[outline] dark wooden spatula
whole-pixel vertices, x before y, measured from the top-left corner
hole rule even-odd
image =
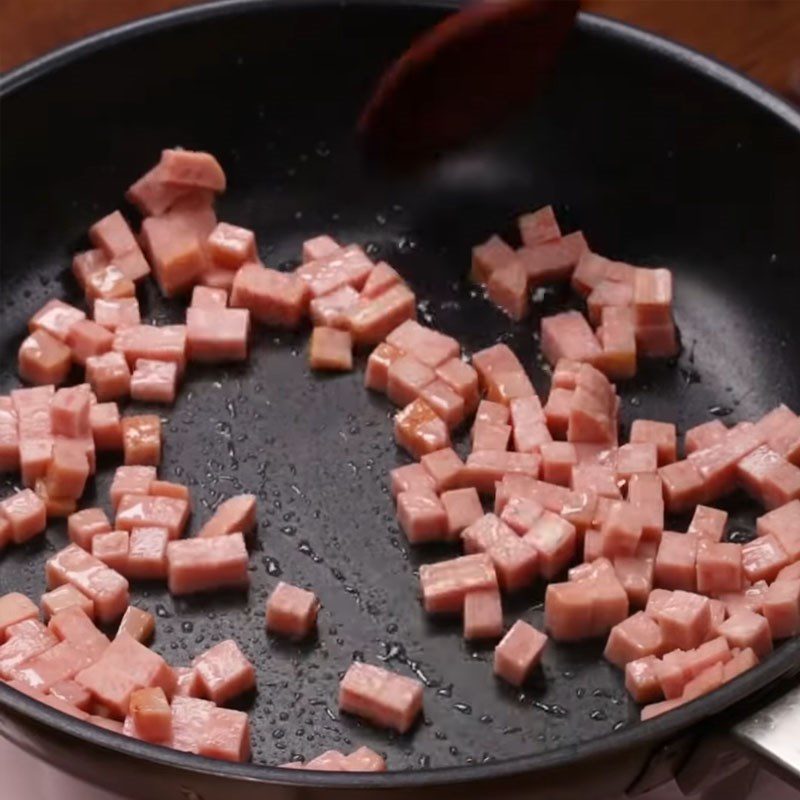
[[[367,155],[390,165],[419,163],[438,155],[497,125],[515,110],[525,107],[547,77],[572,27],[578,7],[578,0],[476,0],[423,35],[384,74],[359,120],[359,132]]]

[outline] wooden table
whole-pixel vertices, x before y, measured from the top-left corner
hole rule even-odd
[[[680,41],[730,64],[783,94],[800,99],[800,0],[583,0],[583,7],[587,10],[623,20]],[[86,35],[130,20],[170,9],[193,4],[197,0],[0,0],[0,69],[6,70],[48,51]]]

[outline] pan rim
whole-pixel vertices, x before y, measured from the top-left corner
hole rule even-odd
[[[466,768],[461,766],[362,775],[291,771],[260,764],[230,764],[152,745],[118,735],[60,713],[0,683],[0,710],[25,717],[62,735],[128,757],[195,774],[245,781],[311,788],[386,790],[508,779],[522,774],[569,768],[584,761],[609,757],[633,748],[662,743],[702,720],[721,713],[797,670],[800,659],[800,637],[784,644],[767,662],[710,695],[666,715],[622,729],[612,735],[561,749]],[[302,9],[337,5],[342,7],[385,6],[455,10],[459,0],[219,0],[205,4],[171,11],[103,31],[42,56],[0,76],[0,100],[35,81],[83,57],[133,38],[187,24],[257,9],[280,8]],[[581,13],[577,24],[581,30],[683,65],[766,110],[800,134],[800,112],[767,88],[707,56],[639,28],[596,15]]]

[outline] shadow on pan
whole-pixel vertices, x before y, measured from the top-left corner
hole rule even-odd
[[[418,292],[421,319],[457,337],[469,352],[503,339],[520,352],[541,394],[549,384],[537,356],[538,318],[567,302],[566,292],[548,290],[526,322],[512,324],[464,281],[471,245],[498,231],[511,237],[514,215],[552,201],[567,230],[581,228],[595,250],[615,258],[674,268],[677,275],[677,315],[685,350],[675,364],[646,364],[634,381],[622,387],[624,423],[640,416],[675,420],[682,429],[721,413],[732,422],[762,414],[781,401],[800,408],[799,275],[800,123],[796,114],[750,83],[698,56],[629,28],[589,16],[582,17],[555,80],[530,112],[504,133],[446,159],[424,174],[388,179],[367,172],[354,145],[352,125],[379,72],[413,37],[455,6],[445,2],[228,2],[179,12],[105,34],[10,74],[3,82],[0,278],[0,392],[17,386],[13,365],[28,317],[50,296],[80,301],[69,271],[71,254],[87,245],[84,232],[95,219],[122,204],[122,191],[170,145],[206,149],[219,155],[231,186],[218,205],[220,218],[254,228],[266,264],[293,267],[303,238],[323,231],[359,244],[399,268]],[[433,797],[457,782],[462,793],[561,797],[619,791],[633,782],[650,755],[689,729],[713,715],[716,726],[797,665],[798,642],[784,643],[768,661],[735,683],[668,716],[642,726],[617,672],[601,658],[602,643],[549,648],[542,672],[519,694],[494,682],[489,651],[464,645],[458,623],[430,624],[418,606],[416,570],[422,562],[454,555],[449,551],[410,551],[396,525],[385,473],[406,459],[392,444],[389,404],[363,390],[359,374],[319,379],[306,368],[305,336],[259,330],[247,365],[217,369],[192,368],[174,409],[166,415],[163,475],[192,487],[195,524],[220,498],[245,490],[258,494],[260,512],[250,594],[173,599],[158,585],[136,586],[135,601],[157,614],[156,649],[177,666],[220,639],[235,637],[257,666],[259,691],[252,704],[254,764],[226,765],[124,739],[61,716],[0,686],[0,732],[72,773],[135,797],[350,797],[357,788],[392,797]],[[424,721],[408,736],[394,737],[337,714],[337,680],[354,657],[419,676],[426,684]],[[263,601],[280,578],[315,588],[324,604],[315,646],[296,648],[274,641],[263,630]],[[287,773],[264,766],[363,743],[387,754],[392,775],[362,776]],[[43,562],[67,541],[63,524],[53,523],[42,540],[0,555],[0,591],[43,592]],[[183,318],[181,302],[164,303],[149,286],[142,299],[145,317],[161,323]],[[541,627],[541,586],[507,604],[507,622],[521,616]],[[751,531],[755,509],[733,497],[733,531]],[[105,504],[113,465],[106,464],[85,502]]]

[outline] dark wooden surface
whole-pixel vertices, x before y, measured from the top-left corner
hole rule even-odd
[[[783,94],[800,98],[800,0],[583,0],[585,9],[629,22],[688,44],[733,66]],[[52,49],[91,33],[140,17],[191,4],[197,0],[0,0],[0,69],[7,70]]]

